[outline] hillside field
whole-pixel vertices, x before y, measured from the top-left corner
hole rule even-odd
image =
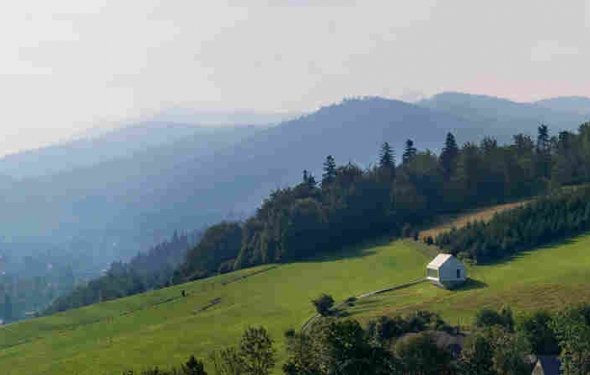
[[[263,325],[269,329],[275,341],[280,359],[285,358],[283,332],[289,328],[297,328],[314,313],[310,300],[323,292],[331,294],[338,302],[354,295],[407,282],[423,275],[425,265],[431,257],[426,250],[434,250],[420,243],[399,240],[389,243],[366,246],[360,250],[353,249],[338,257],[333,256],[306,262],[258,267],[66,312],[56,315],[13,324],[0,328],[0,374],[120,374],[124,368],[141,369],[155,364],[163,367],[180,364],[191,353],[205,359],[211,350],[236,343],[245,327]],[[533,308],[557,309],[567,303],[590,301],[590,234],[569,241],[523,254],[512,260],[494,265],[469,267],[469,276],[474,279],[465,289],[450,292],[425,283],[358,301],[350,311],[352,317],[364,320],[380,315],[402,313],[421,308],[439,312],[452,323],[469,324],[476,309],[483,306],[498,307],[507,302],[518,314]],[[180,297],[183,289],[188,293],[187,297]]]
[[[284,357],[283,334],[287,328],[297,328],[314,312],[310,300],[323,292],[331,293],[337,301],[367,291],[401,283],[421,276],[429,258],[408,242],[397,241],[389,244],[369,246],[357,251],[351,250],[337,258],[329,257],[312,261],[274,266],[263,266],[70,311],[52,316],[17,323],[0,328],[0,373],[4,375],[15,374],[119,374],[126,368],[142,369],[149,365],[169,366],[178,364],[192,354],[205,358],[211,350],[236,343],[245,327],[262,325],[269,329],[275,341],[280,357]],[[183,289],[188,293],[187,297],[180,297]]]
[[[451,324],[470,325],[474,311],[484,306],[498,308],[505,304],[509,305],[518,315],[527,311],[538,309],[556,310],[567,305],[590,301],[590,235],[586,234],[564,242],[523,253],[510,260],[490,265],[468,266],[468,283],[458,290],[450,291],[434,287],[427,282],[399,290],[374,296],[358,301],[355,306],[348,311],[353,317],[363,321],[381,315],[401,314],[418,309],[426,309],[438,312]]]

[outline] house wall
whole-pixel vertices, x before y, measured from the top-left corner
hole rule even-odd
[[[466,269],[464,265],[459,261],[453,258],[443,264],[439,269],[439,277],[441,281],[454,281],[452,280],[465,281],[466,279]],[[458,268],[461,274],[459,279],[458,277],[456,272]]]

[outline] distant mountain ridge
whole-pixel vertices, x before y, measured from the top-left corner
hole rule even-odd
[[[582,114],[548,108],[544,105],[515,103],[502,99],[462,94],[441,94],[414,104],[380,98],[351,99],[270,127],[205,127],[156,121],[118,131],[88,143],[71,143],[15,155],[0,160],[0,173],[14,176],[0,181],[0,234],[5,238],[1,252],[10,253],[12,244],[34,238],[39,242],[46,241],[57,248],[69,248],[101,263],[118,258],[128,257],[169,235],[175,230],[193,230],[226,218],[240,218],[250,213],[271,190],[299,181],[303,168],[320,178],[323,159],[331,153],[339,164],[352,162],[365,166],[376,162],[380,144],[386,140],[394,147],[399,161],[405,139],[412,138],[419,149],[439,150],[448,131],[454,132],[459,142],[478,141],[487,134],[505,142],[516,132],[534,133],[539,122],[546,122],[553,133],[559,129],[574,129],[588,117]]]
[[[518,103],[506,99],[482,95],[474,95],[461,93],[450,92],[439,94],[419,102],[416,104],[425,108],[433,109],[449,113],[470,123],[474,128],[496,137],[503,142],[510,141],[511,135],[517,131],[534,134],[539,124],[543,123],[549,126],[552,132],[556,133],[561,130],[570,130],[575,128],[584,121],[590,120],[590,116],[579,108],[583,107],[578,101],[572,102],[570,98],[558,98],[543,101],[527,103]]]
[[[87,167],[111,160],[130,157],[134,154],[150,148],[157,148],[189,137],[200,136],[204,139],[211,137],[223,137],[230,141],[234,137],[252,130],[251,126],[226,125],[226,126],[199,125],[159,121],[147,121],[111,130],[98,136],[82,137],[62,144],[58,144],[8,155],[0,159],[0,174],[18,179],[50,175],[82,167]]]
[[[561,111],[572,112],[586,115],[590,115],[590,98],[575,96],[570,97],[561,97],[539,100],[533,104],[557,111]]]

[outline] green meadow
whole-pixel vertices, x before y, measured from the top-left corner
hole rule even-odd
[[[177,365],[191,354],[204,358],[214,349],[236,343],[245,327],[263,325],[269,330],[275,340],[280,359],[284,357],[283,334],[287,328],[297,328],[314,313],[310,300],[323,292],[330,293],[337,301],[371,290],[388,287],[421,276],[429,257],[409,242],[397,241],[384,245],[366,246],[359,250],[349,250],[337,257],[331,256],[311,261],[273,266],[263,266],[74,310],[55,315],[0,327],[0,374],[119,374],[126,368],[139,369],[156,365],[163,367]],[[182,298],[182,289],[188,294]]]
[[[155,365],[166,367],[178,364],[192,354],[205,359],[212,350],[236,343],[245,327],[262,325],[269,329],[276,342],[279,358],[285,358],[283,334],[287,328],[297,328],[314,313],[310,300],[323,292],[330,294],[338,301],[370,291],[400,284],[423,276],[425,264],[431,259],[433,249],[411,241],[395,241],[349,250],[338,256],[329,256],[311,261],[258,267],[70,311],[55,315],[0,327],[0,374],[120,374],[125,368],[140,369]],[[418,309],[437,311],[454,324],[468,325],[473,317],[473,312],[483,306],[498,307],[507,303],[519,314],[537,308],[557,309],[567,304],[590,300],[590,234],[569,241],[523,254],[514,259],[493,265],[471,266],[469,270],[470,282],[458,291],[447,291],[425,283],[360,300],[348,311],[352,317],[365,321],[376,316],[403,313]],[[188,295],[182,298],[182,289]]]
[[[407,288],[375,296],[358,301],[348,312],[354,317],[362,321],[381,315],[392,315],[422,309],[426,309],[440,313],[445,319],[454,324],[469,325],[473,319],[474,311],[482,307],[498,308],[505,304],[510,306],[517,315],[536,309],[556,310],[566,305],[590,301],[590,235],[584,235],[564,242],[523,253],[512,259],[491,265],[468,266],[468,275],[470,279],[464,287],[454,291],[450,291],[434,287],[427,283],[418,284]]]

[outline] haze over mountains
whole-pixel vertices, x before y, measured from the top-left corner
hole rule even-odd
[[[259,125],[274,119],[259,120],[247,116],[240,118],[257,126],[203,126],[187,120],[183,123],[157,118],[153,121],[122,128],[90,140],[80,140],[9,156],[0,160],[0,234],[3,239],[0,252],[12,257],[52,248],[55,253],[83,255],[98,268],[116,258],[130,256],[177,230],[192,230],[225,218],[240,218],[251,212],[271,190],[299,181],[303,168],[319,177],[324,157],[331,153],[339,164],[353,162],[366,166],[376,161],[379,145],[388,140],[400,156],[405,139],[412,138],[419,149],[439,150],[447,131],[453,131],[459,142],[477,141],[488,134],[505,143],[517,131],[533,134],[540,122],[548,124],[553,134],[560,130],[571,130],[590,118],[589,98],[559,98],[532,103],[516,103],[504,99],[455,93],[444,93],[414,104],[380,98],[355,99],[322,108],[316,112],[272,126]],[[181,112],[174,120],[182,120],[185,113]]]

